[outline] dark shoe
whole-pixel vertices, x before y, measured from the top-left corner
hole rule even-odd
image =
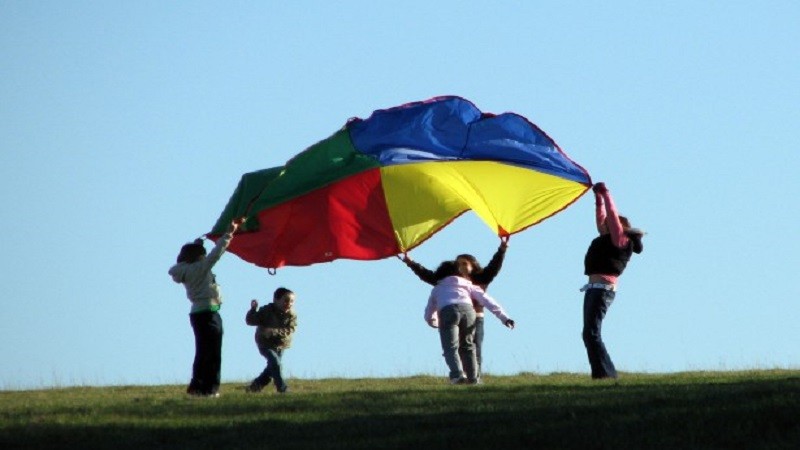
[[[289,393],[289,388],[290,387],[286,386],[282,388],[283,389],[279,388],[278,387],[277,392],[281,394],[285,394]]]
[[[255,381],[253,381],[250,385],[245,388],[246,391],[252,393],[257,393],[263,390],[264,386],[264,385]]]
[[[186,393],[190,395],[199,395],[201,392],[201,390],[198,383],[193,379],[189,384],[186,389]]]

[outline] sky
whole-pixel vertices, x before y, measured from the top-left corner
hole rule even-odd
[[[351,117],[367,118],[372,111],[443,95],[463,96],[487,113],[517,112],[538,125],[596,180],[606,182],[621,212],[646,231],[644,253],[631,259],[603,327],[604,340],[619,371],[654,373],[709,370],[800,369],[800,284],[794,281],[800,268],[798,124],[800,120],[800,3],[792,1],[670,2],[608,1],[394,2],[0,1],[0,233],[3,237],[0,391],[70,386],[185,384],[190,378],[194,346],[184,289],[167,275],[181,245],[211,230],[243,173],[276,166],[339,129]],[[265,367],[244,317],[251,299],[268,302],[277,286],[295,290],[299,323],[293,346],[284,354],[284,374],[294,378],[447,376],[437,333],[422,321],[429,288],[395,258],[281,268],[274,276],[228,252],[214,268],[224,296],[223,383],[247,382]],[[518,323],[512,331],[487,316],[483,371],[490,375],[590,373],[581,333],[583,256],[595,232],[593,198],[587,194],[565,211],[511,238],[504,267],[488,291]],[[410,253],[429,268],[460,253],[472,253],[485,265],[500,242],[496,235],[470,212]]]

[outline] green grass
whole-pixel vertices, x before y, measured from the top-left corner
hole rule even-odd
[[[800,448],[800,371],[769,370],[740,372],[699,372],[672,374],[622,374],[619,381],[592,381],[585,375],[565,374],[486,377],[486,383],[478,386],[449,386],[444,378],[433,378],[290,380],[292,393],[282,396],[269,389],[257,395],[244,392],[241,384],[225,384],[220,399],[203,399],[186,397],[183,386],[88,387],[0,392],[0,448],[144,449],[149,448],[213,449],[265,448],[274,449],[440,448],[467,449],[553,448],[562,449],[721,449]]]

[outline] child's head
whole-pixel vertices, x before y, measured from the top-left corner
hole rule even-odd
[[[469,254],[461,254],[457,256],[456,261],[458,267],[458,271],[461,276],[468,278],[472,275],[478,273],[482,272],[482,268],[477,260],[473,255]]]
[[[200,260],[206,255],[206,251],[203,245],[203,240],[198,238],[194,242],[186,244],[182,247],[179,254],[177,258],[177,262],[180,263],[184,262],[187,263],[192,263],[196,262]]]
[[[441,263],[434,273],[434,277],[438,281],[450,276],[458,275],[459,274],[457,262],[448,260]]]
[[[295,294],[291,290],[281,287],[276,289],[273,295],[273,301],[278,307],[280,310],[287,311],[292,308],[295,300]]]

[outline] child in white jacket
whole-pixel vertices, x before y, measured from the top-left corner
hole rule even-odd
[[[185,286],[187,298],[192,302],[189,316],[195,339],[195,356],[193,366],[192,378],[186,392],[191,395],[207,397],[217,397],[220,384],[221,353],[223,329],[221,317],[218,312],[222,302],[221,295],[215,276],[211,270],[230,244],[234,234],[242,220],[233,220],[226,233],[217,240],[215,246],[207,255],[201,238],[183,246],[177,258],[177,263],[170,268],[168,272],[174,281]]]
[[[475,313],[472,300],[477,301],[498,318],[506,327],[513,329],[515,325],[495,299],[486,294],[480,287],[476,286],[469,280],[458,275],[458,269],[455,261],[444,261],[436,271],[436,278],[440,280],[432,290],[425,311],[425,320],[431,327],[438,328],[445,361],[449,369],[449,376],[451,384],[475,384],[479,382],[477,376],[478,369],[474,343]]]

